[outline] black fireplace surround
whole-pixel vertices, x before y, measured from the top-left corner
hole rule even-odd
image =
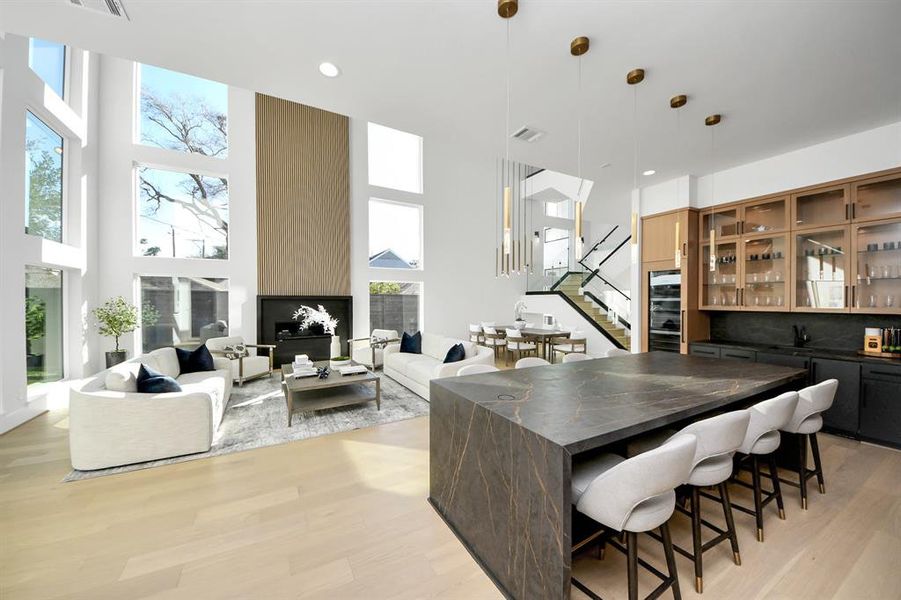
[[[303,305],[317,308],[320,304],[338,323],[335,334],[340,337],[342,354],[349,355],[348,340],[353,332],[351,296],[312,296],[262,295],[257,297],[257,334],[258,344],[276,344],[274,361],[277,367],[283,364],[291,363],[296,354],[306,354],[313,360],[328,360],[331,336],[327,335],[316,335],[311,332],[300,329],[298,321],[293,320],[293,313]]]

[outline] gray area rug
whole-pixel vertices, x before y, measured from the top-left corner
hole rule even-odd
[[[210,451],[178,457],[91,471],[72,470],[62,481],[68,482],[133,471],[264,447],[428,415],[429,403],[393,380],[381,374],[381,411],[377,410],[375,403],[300,413],[294,411],[291,428],[286,426],[287,416],[285,401],[277,374],[270,378],[265,378],[246,383],[243,387],[234,386],[227,409]]]

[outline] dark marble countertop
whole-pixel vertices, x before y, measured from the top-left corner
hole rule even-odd
[[[512,421],[574,454],[619,441],[702,414],[807,377],[806,370],[749,362],[712,360],[708,358],[659,352],[632,355],[434,380],[432,384],[478,405],[498,416]]]
[[[888,358],[860,355],[856,351],[809,347],[798,348],[793,346],[770,345],[718,340],[705,340],[692,343],[713,345],[762,352],[814,358],[821,358],[861,362],[872,362],[884,364],[892,364],[901,366],[901,359]]]

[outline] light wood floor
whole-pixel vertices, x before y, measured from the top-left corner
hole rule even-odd
[[[327,437],[125,474],[71,483],[59,483],[69,469],[65,412],[43,415],[0,438],[0,599],[42,598],[124,599],[135,598],[320,598],[341,599],[416,598],[475,599],[500,597],[495,588],[426,502],[428,483],[428,418],[421,418]],[[752,518],[737,513],[743,566],[733,566],[727,544],[707,554],[704,598],[901,598],[901,453],[825,436],[821,443],[827,478],[827,496],[812,492],[809,511],[803,513],[794,494],[787,502],[788,521],[779,521],[773,504],[767,515],[765,544],[755,542]],[[576,560],[576,575],[611,600],[625,597],[624,558],[609,550],[604,562],[587,557]],[[691,562],[678,558],[684,597],[695,597]],[[689,531],[685,518],[675,518],[676,540],[685,543]],[[661,557],[657,544],[647,539],[642,549],[653,561]],[[645,594],[655,582],[646,578],[641,589]]]

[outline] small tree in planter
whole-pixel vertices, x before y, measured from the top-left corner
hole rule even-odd
[[[26,298],[26,314],[25,323],[26,327],[27,365],[28,368],[36,368],[41,366],[43,359],[43,355],[36,353],[32,347],[32,343],[44,337],[46,329],[46,305],[44,301],[36,297],[30,296]]]
[[[93,314],[96,319],[99,334],[115,338],[115,351],[106,353],[106,364],[107,368],[122,362],[126,359],[126,351],[119,348],[119,337],[132,332],[138,327],[138,309],[129,303],[123,297],[119,296],[108,300],[101,306],[94,309]]]

